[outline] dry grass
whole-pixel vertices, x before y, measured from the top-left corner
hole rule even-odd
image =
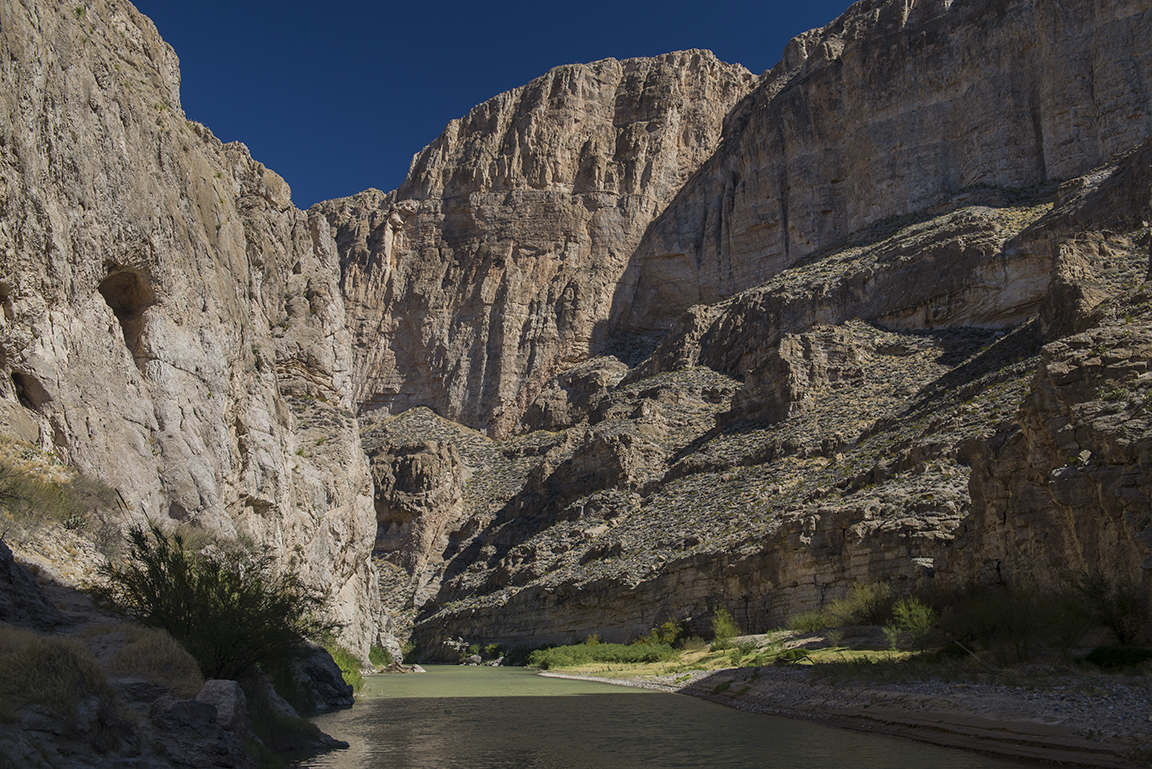
[[[114,695],[101,666],[90,650],[77,639],[55,636],[42,636],[31,631],[0,626],[0,718],[16,719],[20,709],[29,705],[38,705],[56,714],[69,723],[78,716],[78,705],[91,702],[95,698],[99,711],[107,713],[114,711]]]
[[[112,655],[108,662],[108,670],[114,674],[124,676],[136,676],[153,683],[161,684],[179,698],[194,698],[203,687],[204,679],[195,660],[179,643],[163,630],[125,623],[117,625],[89,630],[87,635],[121,633],[124,638],[124,645]]]

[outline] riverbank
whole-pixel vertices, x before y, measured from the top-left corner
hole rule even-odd
[[[811,666],[777,667],[763,667],[635,676],[622,669],[599,675],[546,671],[542,675],[595,681],[674,692],[705,699],[743,711],[808,720],[844,728],[895,736],[920,742],[1057,765],[1122,769],[1146,768],[1152,763],[1152,693],[1148,679],[1117,676],[1066,675],[1042,670],[1020,671],[1001,682],[948,682],[928,680],[895,683],[816,675]]]

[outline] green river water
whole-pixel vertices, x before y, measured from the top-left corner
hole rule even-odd
[[[369,676],[355,707],[315,718],[321,729],[352,744],[349,750],[334,751],[303,762],[314,769],[620,769],[670,767],[817,769],[982,769],[1024,766],[1016,762],[781,718],[745,713],[691,697],[590,682],[540,677],[522,668],[430,666],[426,674]]]

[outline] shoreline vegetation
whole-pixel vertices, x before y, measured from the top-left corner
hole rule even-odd
[[[875,648],[880,627],[840,628],[830,633],[783,631],[734,639],[742,650],[756,647],[734,666],[727,651],[681,651],[675,658],[646,663],[587,663],[543,669],[539,675],[592,681],[685,694],[744,711],[804,720],[1005,757],[1071,766],[1133,768],[1152,764],[1152,680],[1146,666],[1108,674],[1088,665],[1039,663],[992,670],[962,660],[957,663],[923,661],[921,654]]]
[[[1144,639],[1150,614],[1135,586],[1111,581],[1099,573],[1070,577],[1065,591],[1043,591],[1026,585],[975,587],[898,598],[885,583],[858,584],[847,596],[790,619],[789,628],[758,635],[743,635],[730,613],[721,606],[712,611],[712,642],[689,634],[689,622],[670,620],[629,644],[605,643],[595,633],[579,643],[526,652],[484,647],[486,654],[504,656],[503,664],[523,663],[542,669],[542,675],[591,680],[686,694],[745,711],[802,719],[1013,758],[1087,767],[1146,767],[1152,764],[1152,649],[1135,644]]]

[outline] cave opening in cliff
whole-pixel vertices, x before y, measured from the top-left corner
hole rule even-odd
[[[141,343],[145,326],[145,311],[156,302],[156,298],[145,276],[134,270],[119,270],[111,273],[100,284],[98,289],[120,324],[126,346],[136,360],[144,356],[144,351]]]
[[[51,397],[36,377],[21,371],[13,371],[11,377],[16,393],[18,401],[28,409],[39,411],[41,406],[51,400]]]

